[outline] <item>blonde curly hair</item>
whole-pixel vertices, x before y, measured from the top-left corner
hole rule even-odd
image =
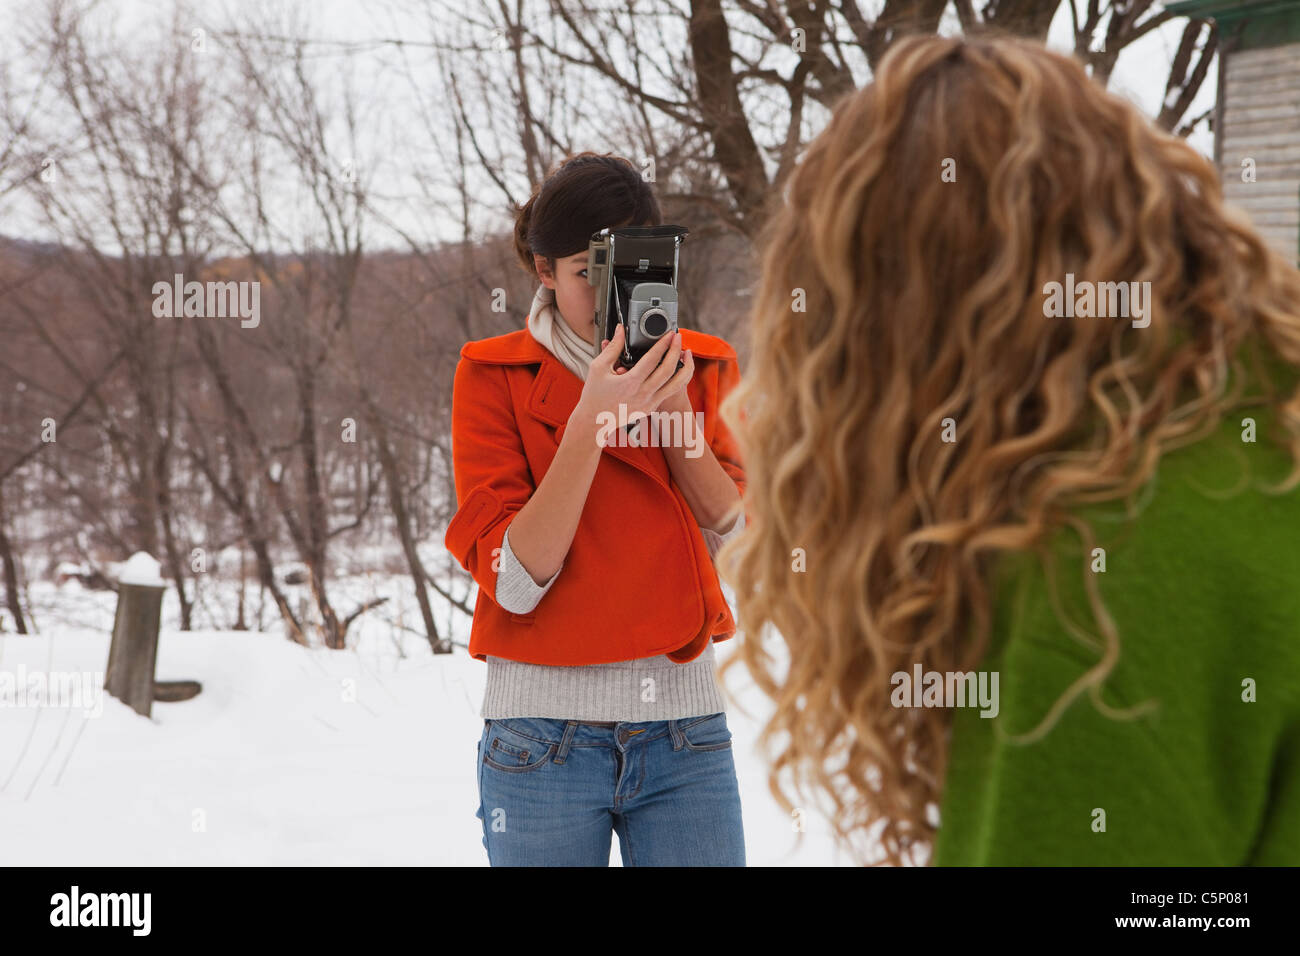
[[[1069,524],[1091,541],[1090,527],[1069,509],[1084,503],[1130,498],[1149,480],[1162,452],[1206,436],[1241,398],[1242,368],[1255,373],[1297,465],[1281,488],[1300,482],[1300,394],[1279,389],[1265,366],[1300,367],[1300,274],[1223,201],[1217,175],[1207,160],[1091,80],[1079,63],[1028,41],[985,36],[973,38],[911,37],[894,44],[870,85],[844,98],[772,206],[763,234],[761,278],[753,306],[751,366],[721,411],[738,438],[746,471],[747,530],[717,555],[723,577],[735,591],[742,639],[721,673],[741,663],[776,706],[760,741],[787,740],[771,764],[769,788],[788,811],[780,775],[792,770],[797,801],[809,782],[833,801],[832,826],[864,862],[919,863],[933,844],[952,714],[944,708],[895,708],[889,701],[895,671],[972,671],[986,653],[991,625],[991,575],[999,553],[1044,550],[1048,533]],[[1111,319],[1046,318],[1043,289],[1071,272],[1082,281],[1150,282],[1149,327]],[[1119,657],[1119,638],[1089,576],[1085,576],[1100,640],[1098,663],[1066,692],[1038,732],[1085,690],[1100,707],[1099,687]],[[956,423],[958,441],[942,441],[944,419]],[[766,641],[783,640],[786,653],[774,656]]]

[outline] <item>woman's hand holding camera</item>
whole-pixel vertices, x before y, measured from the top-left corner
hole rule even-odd
[[[594,430],[597,443],[603,447],[612,431],[621,422],[634,422],[656,410],[663,404],[676,409],[686,397],[685,389],[693,374],[693,359],[687,350],[681,370],[676,368],[682,349],[680,332],[662,336],[630,369],[615,367],[622,353],[625,333],[622,324],[618,324],[612,340],[602,340],[602,350],[591,363],[580,399],[574,410],[570,428],[575,424]],[[620,405],[624,408],[623,416],[619,414]]]

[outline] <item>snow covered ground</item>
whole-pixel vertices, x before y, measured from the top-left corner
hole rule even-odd
[[[390,579],[377,584],[392,600],[354,623],[347,650],[306,649],[283,638],[277,625],[265,632],[177,630],[174,593],[166,594],[156,674],[159,680],[200,680],[203,693],[188,702],[155,703],[152,719],[143,718],[106,693],[80,706],[0,706],[0,863],[12,865],[487,865],[477,807],[475,752],[485,668],[460,647],[454,655],[433,655],[424,638],[391,625],[393,621],[418,622],[408,580]],[[0,634],[0,672],[86,672],[89,686],[103,686],[116,594],[37,582],[31,589],[42,633],[31,637]],[[849,855],[835,847],[821,814],[806,812],[804,846],[797,850],[791,820],[767,791],[767,768],[753,745],[760,725],[734,705],[727,707],[741,789],[749,865],[850,865]],[[368,577],[340,590],[339,610],[378,586]],[[737,699],[753,715],[766,713],[762,695],[751,688]],[[728,677],[728,690],[748,687],[747,675],[739,668]],[[461,615],[454,638],[465,643],[469,623]],[[719,661],[728,657],[733,641],[716,645]],[[621,865],[616,836],[612,838],[611,865]]]

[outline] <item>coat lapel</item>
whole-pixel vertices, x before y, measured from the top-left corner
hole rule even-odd
[[[526,329],[465,343],[460,353],[463,358],[489,363],[510,365],[535,364],[539,366],[526,403],[525,411],[534,418],[556,429],[557,442],[582,392],[583,383],[533,337]],[[652,446],[608,445],[605,450],[615,457],[653,477],[666,487],[671,487],[671,473],[662,449]],[[690,330],[683,330],[683,342],[697,357],[725,361],[735,361],[735,351],[721,339]]]
[[[557,429],[557,442],[560,437],[559,430],[565,426],[581,395],[583,382],[540,345],[534,342],[541,363],[528,398],[527,411],[535,418]],[[645,472],[666,485],[668,478],[667,463],[661,449],[652,447],[610,444],[604,450],[617,458]]]

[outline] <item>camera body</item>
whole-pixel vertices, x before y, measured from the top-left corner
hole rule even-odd
[[[677,290],[673,285],[665,283],[640,282],[633,287],[630,294],[625,336],[629,352],[633,355],[643,355],[662,336],[677,329]]]
[[[625,330],[622,366],[630,368],[661,338],[677,330],[677,277],[680,246],[689,232],[685,227],[673,225],[639,227],[605,228],[594,234],[589,242],[588,281],[596,290],[594,323],[602,338],[611,340],[619,323]]]

